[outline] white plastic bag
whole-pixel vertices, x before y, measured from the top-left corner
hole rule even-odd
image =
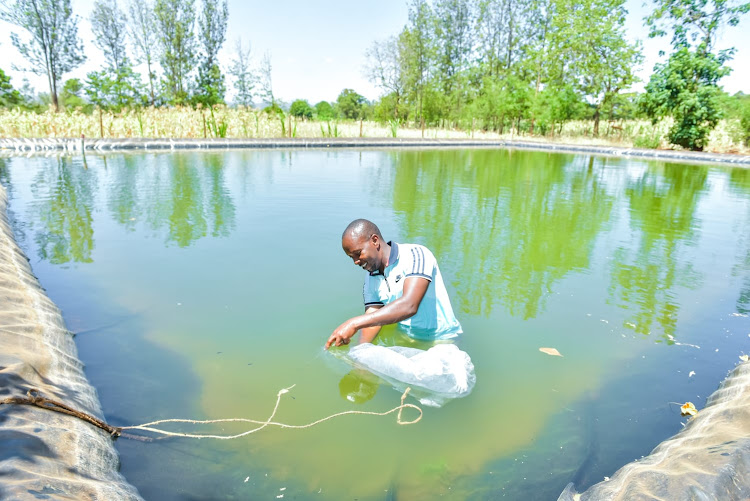
[[[399,391],[403,391],[407,386],[412,388],[412,393],[424,405],[439,407],[450,399],[463,397],[471,393],[476,381],[474,367],[468,354],[462,351],[455,344],[439,344],[426,350],[397,346],[387,347],[364,343],[351,348],[345,357],[355,366],[369,371],[390,383]]]

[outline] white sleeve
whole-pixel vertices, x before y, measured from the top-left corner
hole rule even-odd
[[[406,266],[406,270],[405,277],[417,276],[432,281],[435,275],[436,261],[434,256],[429,249],[420,245],[416,245],[409,250],[411,264]]]

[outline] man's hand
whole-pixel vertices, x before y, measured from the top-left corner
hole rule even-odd
[[[339,346],[344,345],[349,343],[351,338],[355,335],[357,329],[352,325],[350,319],[336,328],[326,343],[325,349],[329,349],[332,345]]]

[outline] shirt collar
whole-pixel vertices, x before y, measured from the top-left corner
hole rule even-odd
[[[391,266],[398,260],[399,254],[399,248],[397,243],[389,240],[388,244],[390,247],[390,252],[388,261],[388,265],[386,268]],[[371,271],[370,276],[381,275],[380,270],[376,270],[372,272]]]

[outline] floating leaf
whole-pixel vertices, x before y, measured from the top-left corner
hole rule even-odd
[[[542,347],[538,350],[546,354],[554,356],[558,356],[562,357],[563,356],[557,349],[553,348]]]
[[[696,415],[698,411],[697,410],[692,402],[686,402],[685,404],[681,406],[681,412],[682,416],[688,416],[686,415],[694,416]]]

